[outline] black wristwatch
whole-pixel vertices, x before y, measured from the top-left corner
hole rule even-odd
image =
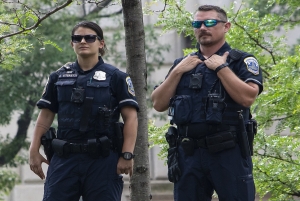
[[[225,67],[228,67],[229,64],[226,62],[225,63],[217,67],[215,70],[216,73],[220,70]]]
[[[121,153],[121,155],[125,160],[129,160],[133,159],[135,155],[129,152],[125,152]]]

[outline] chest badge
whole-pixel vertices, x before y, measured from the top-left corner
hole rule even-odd
[[[106,73],[102,71],[96,71],[93,77],[95,80],[100,80],[98,81],[105,80],[106,80]]]

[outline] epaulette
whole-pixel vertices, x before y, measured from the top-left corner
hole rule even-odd
[[[232,61],[240,59],[241,57],[241,56],[245,53],[241,51],[236,49],[231,49],[229,53],[229,56],[231,60],[230,62],[232,62]]]
[[[57,74],[59,74],[64,71],[70,70],[74,63],[75,62],[68,62],[65,64],[56,71]]]

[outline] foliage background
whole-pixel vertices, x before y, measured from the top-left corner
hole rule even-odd
[[[255,139],[255,154],[253,158],[255,179],[258,194],[262,197],[268,194],[272,195],[270,200],[286,201],[293,200],[300,197],[299,138],[299,60],[300,46],[296,43],[292,46],[287,45],[284,33],[299,25],[300,2],[296,0],[249,0],[244,2],[241,7],[234,3],[228,11],[228,16],[232,24],[231,30],[227,35],[227,40],[232,47],[254,54],[257,58],[264,73],[264,91],[258,98],[253,106],[252,111],[259,123],[259,131]],[[31,118],[35,119],[34,108],[35,102],[39,99],[48,74],[66,62],[75,60],[74,55],[69,45],[64,42],[69,40],[69,32],[60,29],[71,30],[75,21],[86,19],[98,20],[100,9],[94,6],[87,7],[79,18],[74,12],[61,12],[48,18],[36,29],[29,30],[20,35],[5,38],[1,38],[5,34],[15,31],[16,27],[12,29],[8,24],[0,23],[0,124],[5,125],[10,121],[12,113],[18,110],[20,115],[19,123]],[[11,134],[0,140],[0,193],[8,193],[19,180],[16,174],[6,169],[25,162],[23,157],[14,153],[21,153],[13,147],[28,147],[25,142],[27,130],[21,129],[25,136],[20,137],[21,141],[16,144]],[[178,33],[191,38],[195,42],[190,22],[193,18],[193,14],[185,10],[185,0],[176,0],[161,1],[156,0],[149,2],[154,4],[158,2],[166,4],[160,14],[157,26],[162,27],[166,31],[176,29]],[[152,56],[148,57],[149,73],[163,63],[162,51],[166,51],[169,47],[155,46],[158,34],[150,26],[146,42],[147,54]],[[162,149],[161,156],[165,161],[167,147],[164,137],[168,124],[158,128],[150,121],[149,128],[151,145],[159,145]],[[123,53],[116,48],[118,44],[124,37],[122,28],[106,41],[111,41],[110,55],[106,58],[122,58]],[[8,18],[10,23],[17,23],[16,13],[10,11],[9,6],[0,0],[0,22]],[[52,1],[39,1],[31,0],[33,8],[46,13],[48,8],[67,2],[62,0]],[[33,25],[38,19],[30,9],[21,10],[17,12],[23,25]],[[124,66],[124,60],[115,60],[116,65]],[[147,5],[144,10],[148,14],[154,13]],[[83,1],[73,1],[84,8]],[[267,135],[266,130],[275,124],[275,130],[269,130]],[[195,51],[192,49],[186,49],[184,53]],[[85,15],[87,10],[91,11],[90,15]],[[100,2],[94,0],[94,5]],[[149,92],[153,87],[149,85]]]
[[[230,31],[225,38],[232,48],[239,49],[253,54],[258,60],[263,71],[264,83],[264,91],[257,99],[255,103],[251,108],[252,112],[259,124],[259,132],[255,137],[254,154],[253,158],[254,168],[254,175],[257,193],[262,198],[268,194],[271,200],[282,201],[289,201],[294,200],[300,197],[300,186],[299,135],[299,114],[300,101],[299,92],[299,64],[300,60],[299,53],[300,46],[297,44],[289,47],[286,43],[286,38],[284,33],[292,29],[300,24],[299,13],[300,2],[291,0],[280,1],[270,0],[259,1],[251,0],[246,5],[245,1],[239,8],[236,4],[232,4],[231,8],[227,9],[229,21],[233,24]],[[181,34],[192,37],[193,31],[189,24],[194,14],[184,10],[185,0],[179,1],[168,1],[164,12],[160,15],[160,19],[157,25],[164,27],[164,31],[168,31],[174,28]],[[163,149],[159,154],[163,160],[166,160],[166,153],[167,147],[166,142],[163,136],[167,129],[167,124],[160,128],[151,123],[149,128],[150,138],[153,142],[153,145],[158,145]],[[196,49],[188,49],[183,52],[187,54]],[[269,129],[271,126],[275,126],[274,131]],[[265,133],[268,128],[268,134]]]

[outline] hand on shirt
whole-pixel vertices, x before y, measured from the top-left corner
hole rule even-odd
[[[197,55],[195,55],[191,56],[189,55],[183,59],[176,67],[177,70],[179,70],[179,72],[184,73],[189,71],[196,67],[198,64],[202,63],[202,59],[201,61]]]
[[[206,60],[204,62],[209,69],[214,70],[221,65],[225,63],[229,54],[229,52],[226,52],[222,55],[224,56],[220,56],[216,54],[213,55]]]

